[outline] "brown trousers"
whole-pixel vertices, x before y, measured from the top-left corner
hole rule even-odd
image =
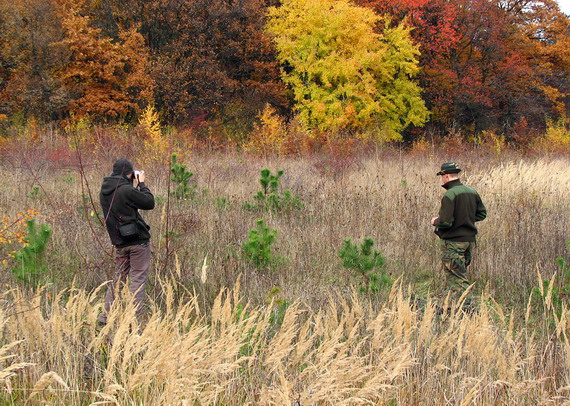
[[[144,309],[145,297],[145,289],[148,277],[150,266],[151,252],[150,243],[133,245],[122,248],[115,248],[115,270],[113,280],[109,282],[104,305],[105,311],[99,314],[98,319],[100,323],[107,323],[107,315],[115,298],[116,292],[120,292],[128,278],[130,292],[134,295],[137,317],[140,321],[140,316]]]

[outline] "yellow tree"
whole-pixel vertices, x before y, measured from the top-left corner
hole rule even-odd
[[[69,54],[69,60],[60,73],[60,78],[72,94],[74,99],[68,111],[78,118],[86,116],[98,120],[118,118],[132,118],[133,114],[140,112],[152,99],[153,84],[148,71],[148,51],[145,46],[143,37],[134,28],[120,32],[118,41],[114,41],[109,37],[103,35],[101,29],[92,26],[89,17],[81,14],[81,2],[77,2],[62,0],[59,5],[65,36],[57,45],[65,47]]]
[[[267,30],[274,35],[279,61],[283,64],[282,79],[291,87],[300,119],[311,127],[324,131],[351,130],[369,134],[379,140],[401,139],[400,132],[411,124],[420,126],[428,120],[428,112],[420,95],[421,90],[413,78],[419,71],[417,59],[419,52],[410,39],[409,29],[401,24],[391,29],[386,21],[380,35],[373,31],[380,19],[372,10],[354,5],[346,0],[284,0],[281,6],[270,8]]]
[[[570,93],[570,17],[561,12],[558,3],[554,0],[538,0],[529,3],[525,9],[517,14],[521,18],[518,22],[524,34],[524,38],[521,42],[524,46],[524,53],[531,65],[535,76],[535,84],[540,90],[545,98],[551,106],[550,110],[545,113],[565,120],[570,113],[569,97]]]

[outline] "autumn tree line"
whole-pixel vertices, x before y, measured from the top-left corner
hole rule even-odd
[[[365,136],[386,140],[415,137],[426,131],[439,136],[457,130],[474,133],[489,130],[515,139],[544,130],[548,122],[564,120],[569,116],[570,86],[570,20],[553,0],[282,0],[75,0],[0,0],[0,125],[32,119],[42,122],[69,122],[86,119],[93,123],[135,123],[149,105],[158,112],[162,123],[189,128],[215,122],[229,132],[246,134],[268,108],[283,121],[296,120],[309,131]]]

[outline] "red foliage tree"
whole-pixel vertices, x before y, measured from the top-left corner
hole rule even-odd
[[[532,126],[542,126],[546,115],[560,115],[567,105],[563,103],[564,95],[568,96],[568,18],[560,12],[554,0],[531,1],[527,0],[456,0],[359,0],[360,3],[374,8],[377,12],[392,16],[394,23],[404,20],[415,27],[412,34],[421,47],[420,63],[423,69],[420,79],[428,107],[432,110],[434,123],[445,127],[458,126],[475,130],[492,129],[510,133],[513,126],[523,118]]]

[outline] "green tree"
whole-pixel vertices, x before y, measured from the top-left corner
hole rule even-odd
[[[272,249],[272,244],[274,243],[277,231],[266,226],[263,219],[258,219],[256,228],[249,231],[248,241],[242,244],[242,257],[259,269],[265,269],[276,263],[279,260],[275,256]]]
[[[248,210],[253,210],[258,209],[276,211],[283,211],[303,208],[303,204],[299,196],[295,195],[289,190],[280,191],[280,179],[284,172],[283,170],[279,170],[276,174],[272,174],[270,170],[266,168],[261,171],[261,176],[259,180],[263,190],[258,191],[254,198],[257,202],[253,204],[249,203],[245,204],[244,208]]]
[[[352,243],[351,239],[345,239],[343,244],[338,254],[342,260],[342,264],[346,269],[355,270],[362,276],[363,284],[361,288],[361,293],[376,293],[384,289],[389,289],[392,285],[393,281],[387,273],[385,267],[386,258],[378,251],[373,249],[374,244],[374,240],[366,237],[360,247]]]
[[[197,185],[188,185],[190,179],[194,173],[187,169],[186,164],[179,164],[177,154],[172,154],[171,159],[171,178],[172,182],[176,185],[176,189],[174,190],[173,195],[178,199],[185,199],[192,198],[196,195],[196,191]]]
[[[375,33],[374,28],[381,19],[372,10],[354,5],[346,0],[284,0],[280,8],[270,7],[267,29],[274,36],[279,60],[283,65],[282,78],[292,89],[297,109],[302,121],[312,127],[323,131],[348,129],[370,134],[379,140],[401,139],[400,132],[411,124],[421,126],[428,120],[428,112],[420,95],[420,87],[412,79],[419,71],[417,59],[419,52],[410,37],[410,29],[401,24],[395,27],[389,27],[389,21],[385,21],[383,33]]]
[[[26,245],[14,254],[14,259],[17,265],[12,270],[13,275],[19,280],[26,283],[36,283],[40,281],[40,277],[47,272],[47,268],[44,263],[43,257],[45,252],[46,246],[51,236],[51,229],[48,225],[43,224],[38,228],[34,220],[32,219],[27,221],[27,230],[28,234],[26,238]]]

